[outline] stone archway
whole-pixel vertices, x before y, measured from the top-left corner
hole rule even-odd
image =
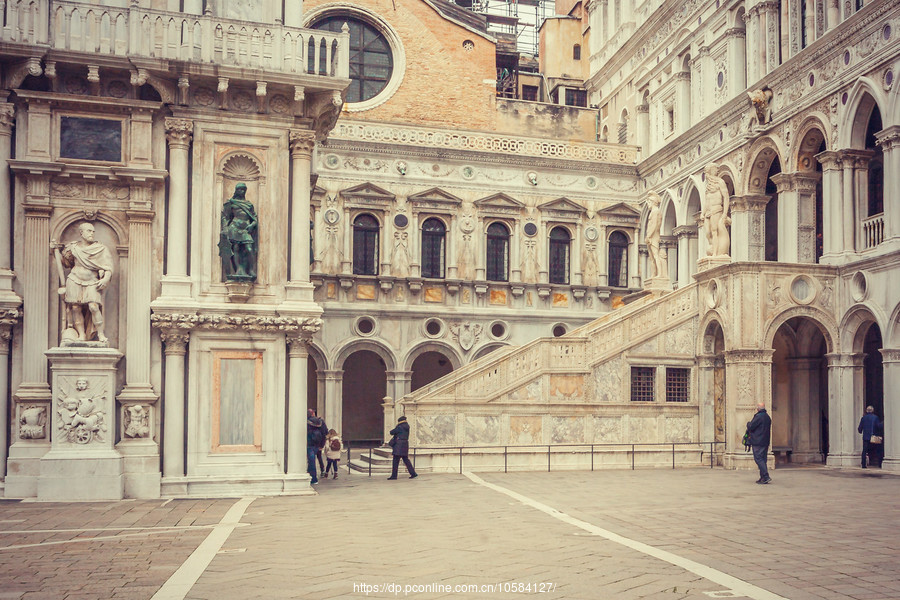
[[[771,451],[775,454],[776,464],[797,463],[823,463],[829,451],[828,372],[825,357],[829,350],[827,340],[820,323],[809,317],[797,316],[787,319],[777,330],[772,341],[772,399],[771,403],[772,431]]]
[[[372,350],[358,350],[347,357],[343,364],[342,399],[342,435],[345,440],[357,442],[366,441],[370,442],[381,441],[383,436],[384,414],[382,403],[387,391],[387,370],[383,359]]]
[[[705,327],[698,358],[699,376],[699,394],[701,406],[700,420],[701,434],[701,442],[715,442],[712,450],[716,459],[716,464],[723,465],[727,439],[725,341],[723,329],[717,320],[710,320]]]
[[[453,371],[453,365],[451,359],[440,352],[436,351],[426,351],[417,356],[412,364],[411,371],[411,387],[410,391],[413,392],[431,383]]]

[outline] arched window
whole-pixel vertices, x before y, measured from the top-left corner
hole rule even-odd
[[[570,236],[568,231],[562,227],[555,227],[550,231],[549,248],[549,282],[553,284],[569,284],[570,259]]]
[[[510,234],[506,226],[501,223],[492,223],[487,229],[486,260],[486,278],[490,281],[508,281],[509,249]]]
[[[608,285],[612,287],[628,287],[627,279],[628,271],[627,261],[628,239],[626,235],[619,231],[615,231],[609,236],[608,251]]]
[[[580,60],[581,58],[581,47],[578,43],[573,46],[573,60]]]
[[[363,214],[356,217],[353,223],[353,273],[360,275],[378,275],[379,223],[371,214]]]
[[[387,39],[374,27],[367,22],[342,14],[329,16],[315,22],[311,27],[315,29],[340,32],[344,22],[349,26],[350,40],[350,76],[351,82],[346,91],[346,102],[353,103],[369,100],[380,93],[387,85],[393,73],[393,56]]]
[[[627,110],[623,110],[620,121],[618,125],[618,143],[623,144],[628,144],[628,122],[629,116]]]
[[[765,238],[764,243],[765,261],[778,261],[778,204],[779,198],[776,184],[772,181],[772,177],[777,174],[781,173],[780,161],[776,155],[771,164],[766,184],[765,192],[770,198],[766,205],[765,212]]]
[[[881,146],[876,143],[875,134],[883,129],[881,116],[877,104],[872,110],[868,123],[865,142],[865,149],[874,153],[868,164],[868,218],[884,212],[884,155]]]
[[[444,223],[435,218],[429,218],[422,224],[422,239],[421,272],[423,278],[445,278],[445,251],[446,229]]]

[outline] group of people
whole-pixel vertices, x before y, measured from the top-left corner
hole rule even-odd
[[[312,484],[318,484],[319,477],[327,479],[329,473],[333,472],[332,478],[337,479],[340,460],[341,456],[344,451],[342,440],[334,429],[329,429],[322,418],[318,417],[314,409],[308,409],[307,428],[307,468]],[[413,465],[408,457],[409,449],[409,437],[410,427],[405,416],[401,416],[396,427],[389,432],[393,436],[389,443],[392,448],[392,473],[388,479],[397,480],[399,463],[402,459],[411,479],[418,476]],[[323,453],[327,464],[323,460]]]
[[[757,411],[751,421],[747,423],[746,436],[749,445],[752,449],[754,460],[758,467],[760,476],[756,484],[768,484],[772,481],[767,468],[767,456],[770,443],[771,419],[765,408],[765,403],[757,403]],[[858,426],[858,432],[862,434],[863,440],[863,445],[861,457],[861,468],[867,468],[867,459],[875,461],[880,466],[883,449],[883,423],[875,414],[873,406],[867,406],[866,411]]]
[[[318,484],[316,465],[317,461],[321,478],[327,479],[329,473],[333,472],[332,478],[337,479],[340,459],[344,450],[341,438],[334,429],[329,429],[322,418],[317,416],[315,410],[308,408],[307,431],[307,470],[310,475],[312,484]],[[323,460],[323,453],[327,463],[327,466]]]

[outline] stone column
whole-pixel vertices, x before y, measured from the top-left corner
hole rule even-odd
[[[697,227],[684,225],[677,227],[673,230],[673,234],[676,236],[678,253],[677,256],[677,281],[679,288],[683,287],[691,283],[691,263],[697,259],[692,253],[691,248],[691,240],[697,237]]]
[[[288,354],[288,370],[289,374],[288,397],[288,433],[286,457],[287,461],[287,474],[301,476],[307,472],[306,443],[308,347],[309,339],[304,335],[289,335],[286,340],[289,347]],[[332,428],[336,428],[326,417],[326,421]]]
[[[731,238],[731,254],[733,261],[760,261],[764,259],[765,230],[764,226],[765,208],[770,198],[766,195],[747,195],[742,197],[735,196],[731,197],[731,213],[732,217]]]
[[[820,462],[823,458],[820,449],[820,419],[819,371],[822,361],[818,358],[796,358],[788,360],[791,376],[791,401],[792,425],[791,438],[793,442],[792,458],[797,462]]]
[[[292,170],[291,189],[291,227],[292,235],[289,271],[290,280],[286,287],[287,302],[313,302],[313,287],[310,282],[309,271],[310,260],[308,235],[309,231],[311,190],[310,185],[311,159],[315,144],[315,132],[306,130],[291,129],[289,135]]]
[[[190,182],[188,178],[189,156],[193,132],[193,121],[187,119],[165,118],[165,127],[169,150],[169,184],[168,217],[166,236],[166,273],[162,282],[162,296],[190,296],[191,284],[188,275],[188,232],[189,204],[188,199]]]
[[[728,42],[728,68],[727,79],[729,87],[731,91],[730,95],[736,95],[747,88],[748,68],[746,58],[746,31],[742,28],[737,27],[726,30],[726,35]]]
[[[742,349],[725,352],[726,382],[726,429],[728,433],[726,440],[725,466],[731,468],[752,469],[756,467],[751,454],[744,452],[741,440],[747,424],[755,414],[757,401],[763,400],[771,413],[772,391],[772,357],[775,350],[767,349]],[[769,468],[774,468],[774,458],[770,447]]]
[[[676,90],[676,118],[675,129],[676,135],[687,131],[691,125],[691,72],[679,72],[674,74]],[[704,68],[704,75],[715,77],[711,59],[710,64],[708,69]]]
[[[828,2],[827,15],[827,29],[829,31],[839,24],[840,20],[839,0],[824,0]]]
[[[189,332],[176,329],[168,329],[161,332],[165,357],[164,420],[163,443],[163,476],[167,478],[182,478],[185,474],[184,452],[185,448],[185,424],[184,420],[185,382],[184,361],[190,336]]]
[[[806,28],[806,46],[808,46],[816,40],[816,13],[815,0],[805,0],[806,5],[806,16],[805,23],[801,24]],[[798,0],[803,2],[804,0]]]
[[[777,187],[779,202],[778,218],[779,244],[778,252],[779,262],[792,262],[811,263],[815,262],[815,190],[820,176],[814,172],[798,172],[796,173],[781,173],[771,177]]]
[[[900,387],[900,349],[881,349],[883,369],[884,390],[894,390],[894,393],[884,394],[884,455],[883,468],[893,471],[900,471],[900,396],[896,392]]]
[[[579,224],[573,227],[574,233],[569,245],[569,254],[571,270],[571,275],[569,280],[570,284],[579,286],[583,284],[582,259],[582,249],[584,245],[583,233],[581,225]]]
[[[896,201],[900,196],[900,126],[893,125],[876,134],[877,143],[881,146],[884,154],[884,238],[885,242],[892,240],[900,240],[900,207]]]
[[[608,240],[609,234],[607,227],[599,226],[600,233],[597,244],[598,266],[598,283],[599,287],[605,287],[609,285],[609,244]]]
[[[385,396],[382,403],[384,423],[383,424],[383,445],[386,445],[392,437],[389,432],[393,429],[396,423],[395,410],[395,404],[393,400],[390,396]]]
[[[345,205],[343,209],[344,214],[342,220],[344,232],[343,237],[343,258],[341,266],[341,274],[352,274],[352,268],[353,229],[351,218],[351,212],[349,207]]]
[[[760,60],[764,59],[762,52],[760,41],[760,26],[759,9],[757,5],[747,10],[744,17],[745,23],[747,27],[747,80],[748,85],[757,81],[760,77],[760,69],[759,68]]]
[[[854,159],[850,156],[842,158],[841,165],[843,169],[842,185],[842,211],[838,213],[841,217],[841,246],[844,253],[853,253],[856,249],[855,234],[860,225],[858,224],[860,220],[855,192],[854,179]]]
[[[22,313],[17,309],[3,309],[0,313],[0,480],[6,476],[8,439],[8,433],[10,429],[8,418],[10,411],[8,390],[9,344],[12,337],[12,328]],[[16,421],[15,431],[19,432],[19,425]],[[45,422],[49,422],[49,415],[45,414]],[[18,411],[12,411],[13,415],[17,415]]]
[[[701,442],[715,441],[715,383],[714,379],[716,362],[715,356],[697,356],[698,372],[698,396],[700,400],[699,419],[699,438]]]
[[[446,233],[446,246],[445,250],[446,272],[446,279],[457,279],[458,275],[457,256],[457,244],[458,246],[457,236],[461,235],[459,228],[459,220],[455,213],[450,216],[449,226]]]
[[[403,371],[397,370],[386,372],[387,382],[387,395],[395,399],[395,406],[400,410],[400,404],[405,396],[411,392],[411,381],[412,371]]]
[[[638,236],[638,230],[631,231],[633,241],[629,245],[627,250],[628,258],[627,262],[628,270],[628,276],[626,281],[630,281],[630,287],[639,289],[642,285],[641,268],[643,261],[639,262],[639,244],[637,240]]]
[[[15,105],[3,102],[0,106],[0,165],[4,166],[0,171],[0,231],[9,232],[12,201],[10,197],[10,171],[6,166],[11,156],[12,129],[15,124]],[[12,282],[14,275],[11,269],[10,243],[1,243],[0,248],[0,302],[10,296],[17,303],[21,301],[12,291]]]
[[[333,428],[340,432],[344,430],[342,422],[342,414],[343,392],[342,388],[343,370],[323,370],[325,381],[325,390],[324,407],[319,407],[318,414],[324,413],[326,422]]]
[[[821,259],[822,263],[829,264],[839,255],[844,252],[842,231],[843,213],[842,180],[842,166],[839,152],[828,151],[816,155],[815,157],[823,167],[823,200],[822,204],[823,222],[823,255]]]
[[[127,213],[129,224],[129,241],[126,310],[127,333],[126,340],[126,385],[118,400],[139,400],[155,402],[157,396],[154,392],[150,383],[150,318],[151,282],[150,277],[152,257],[151,230],[155,212],[148,210],[132,210]],[[149,194],[149,189],[141,188],[144,192]],[[133,193],[139,193],[133,189]]]
[[[766,63],[765,72],[769,73],[773,71],[781,64],[780,47],[781,36],[779,28],[779,15],[778,17],[779,6],[778,2],[764,2],[759,5],[765,16],[765,39],[766,47],[765,51]]]
[[[857,448],[856,440],[861,439],[857,433],[858,419],[862,414],[864,375],[863,354],[826,354],[828,369],[828,386],[829,452],[826,460],[829,466],[845,467],[860,466],[861,440]]]
[[[49,289],[47,284],[50,280],[49,220],[52,209],[49,205],[48,182],[39,176],[27,179],[28,200],[37,200],[39,195],[47,203],[25,205],[25,237],[23,265],[24,276],[20,278],[22,284],[24,305],[35,309],[25,311],[23,320],[22,361],[22,382],[16,394],[22,400],[50,400],[50,390],[47,380],[47,361],[44,355],[49,334]]]

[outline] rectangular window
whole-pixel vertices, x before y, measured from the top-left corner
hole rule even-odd
[[[567,88],[565,91],[565,104],[568,106],[574,106],[587,107],[587,98],[585,90]]]
[[[666,402],[688,402],[690,389],[690,368],[666,368]]]
[[[670,133],[674,131],[675,127],[675,118],[674,107],[669,107],[666,112],[667,122],[666,120],[667,131]]]
[[[538,86],[522,85],[522,99],[528,101],[538,101]]]
[[[122,162],[122,120],[69,117],[61,117],[60,122],[60,158],[113,162]]]
[[[636,402],[654,402],[654,383],[655,367],[631,367],[631,401]]]

